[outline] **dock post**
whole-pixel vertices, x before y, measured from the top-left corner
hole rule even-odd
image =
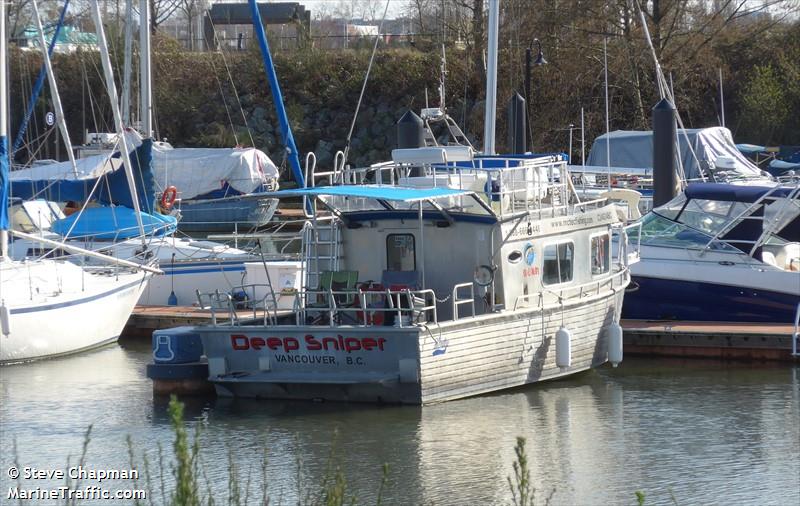
[[[653,207],[661,206],[675,197],[677,184],[676,159],[676,143],[677,139],[676,110],[673,104],[667,99],[662,99],[652,110],[653,134]]]

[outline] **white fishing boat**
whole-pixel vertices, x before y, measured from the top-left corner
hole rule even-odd
[[[359,181],[366,173],[391,184],[341,184],[314,188],[312,176],[306,188],[275,193],[281,196],[304,197],[316,203],[306,228],[304,288],[295,294],[294,313],[286,319],[276,314],[273,294],[246,299],[244,305],[266,311],[263,318],[241,320],[235,310],[243,305],[229,294],[217,292],[206,298],[216,314],[213,325],[159,331],[154,334],[154,357],[157,362],[188,355],[184,351],[200,339],[210,375],[219,395],[264,398],[284,398],[424,404],[460,398],[574,374],[610,361],[616,365],[622,360],[621,329],[618,323],[631,263],[637,260],[624,238],[612,252],[612,235],[625,233],[613,206],[602,199],[579,203],[569,181],[566,161],[558,156],[494,156],[494,103],[487,99],[486,156],[476,156],[461,146],[456,162],[453,148],[433,147],[396,150],[391,162],[361,170],[346,169],[336,181]],[[490,56],[496,43],[497,3],[492,1],[490,12]],[[494,61],[491,57],[487,97],[494,98]],[[317,212],[317,204],[330,212],[324,217]],[[257,287],[242,287],[246,293],[256,293]]]
[[[0,338],[0,363],[4,364],[57,356],[76,352],[105,344],[116,340],[142,290],[151,274],[159,271],[151,267],[108,257],[67,244],[54,243],[65,250],[107,260],[108,265],[102,268],[86,268],[69,262],[41,259],[26,261],[11,260],[8,255],[8,233],[25,238],[35,237],[21,232],[10,230],[7,204],[9,196],[9,167],[7,129],[7,104],[5,2],[0,2],[0,200],[3,204],[0,208],[0,322],[2,326]],[[126,160],[124,169],[130,172],[130,161]],[[131,189],[135,199],[135,189]]]

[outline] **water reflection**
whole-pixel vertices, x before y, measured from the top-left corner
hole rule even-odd
[[[373,503],[380,487],[383,463],[390,464],[390,479],[383,497],[388,504],[497,504],[511,501],[506,478],[512,474],[513,449],[517,435],[526,438],[533,483],[541,500],[553,491],[552,504],[633,503],[635,490],[645,490],[649,503],[670,503],[672,493],[681,504],[728,502],[798,504],[800,494],[796,476],[800,476],[799,368],[695,361],[627,361],[618,369],[603,369],[556,382],[423,408],[222,399],[186,399],[185,415],[192,426],[200,427],[206,478],[220,498],[227,494],[229,459],[254,482],[260,481],[262,450],[267,448],[269,491],[276,502],[293,503],[322,481],[332,449],[360,503]],[[130,344],[71,358],[0,369],[0,460],[4,470],[13,459],[10,450],[16,438],[21,464],[49,468],[79,453],[84,429],[93,423],[93,438],[86,461],[94,467],[127,467],[126,434],[131,436],[137,453],[147,452],[149,461],[156,462],[158,443],[169,453],[172,442],[166,399],[153,397],[143,371],[149,352],[147,344]],[[9,479],[0,476],[0,490],[7,490]]]

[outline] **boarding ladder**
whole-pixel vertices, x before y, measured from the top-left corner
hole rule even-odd
[[[306,222],[303,231],[303,259],[306,272],[305,279],[305,286],[309,288],[319,287],[321,272],[326,271],[338,271],[342,257],[340,221],[334,216],[315,217]]]

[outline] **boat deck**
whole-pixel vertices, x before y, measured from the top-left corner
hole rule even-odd
[[[624,320],[620,323],[623,329],[624,353],[632,355],[693,357],[751,360],[799,361],[800,357],[792,356],[792,338],[795,327],[791,324],[749,323],[729,322],[692,322]]]
[[[122,338],[143,338],[150,339],[155,330],[187,325],[201,325],[210,324],[212,320],[212,314],[210,310],[206,310],[193,306],[152,306],[138,305],[134,309],[122,333]],[[243,322],[253,318],[253,309],[237,311],[237,317]],[[217,311],[217,317],[220,322],[227,320],[227,313]],[[292,314],[292,310],[278,310],[278,317]],[[256,318],[264,318],[264,311],[260,310],[256,312]]]

